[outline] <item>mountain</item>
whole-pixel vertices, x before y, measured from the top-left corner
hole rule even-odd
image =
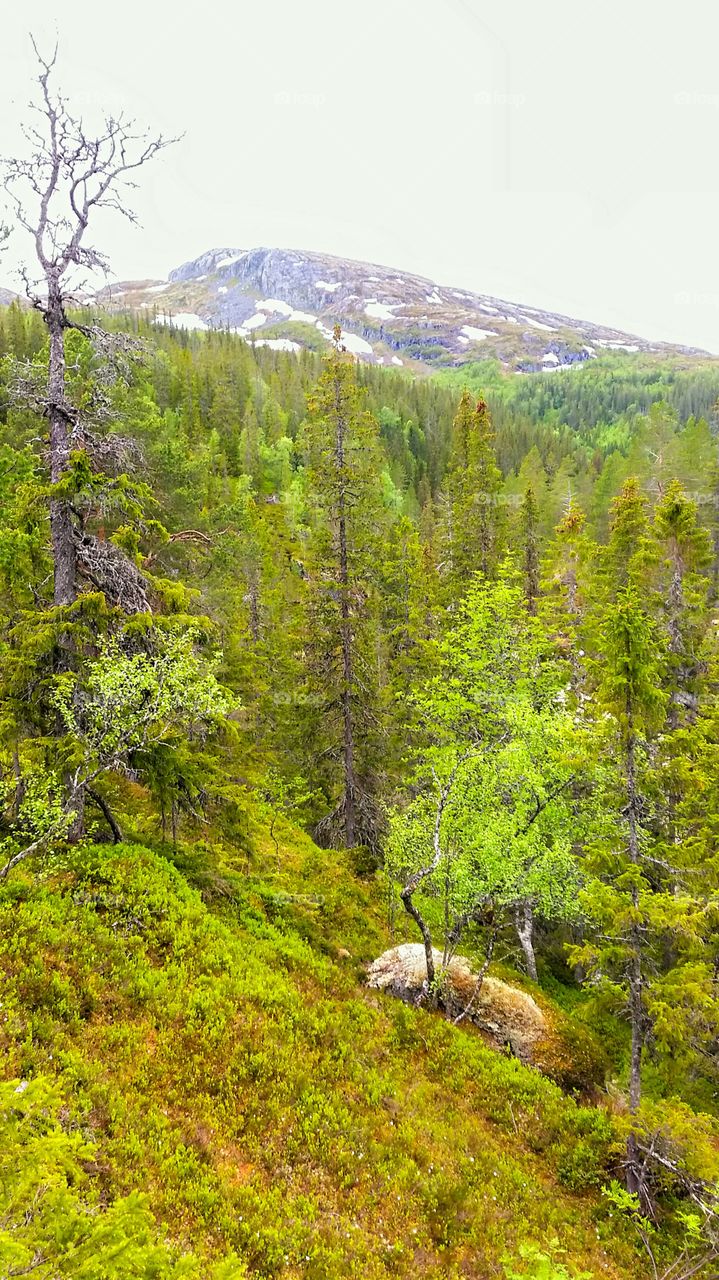
[[[401,271],[324,254],[273,248],[237,249],[217,247],[171,271],[167,281],[149,280],[122,283],[98,295],[103,303],[117,309],[153,308],[159,321],[171,319],[176,326],[191,329],[228,328],[252,340],[278,349],[321,348],[329,341],[335,323],[341,324],[347,349],[373,364],[455,366],[491,357],[515,372],[546,372],[586,363],[607,351],[687,356],[707,355],[698,349],[648,341],[612,328],[458,288],[442,286],[429,279]]]

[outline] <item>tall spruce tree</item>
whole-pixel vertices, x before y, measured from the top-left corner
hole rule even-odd
[[[533,487],[530,483],[526,488],[520,509],[520,525],[523,583],[524,598],[528,612],[534,616],[537,612],[537,602],[540,590],[539,551],[539,515],[538,506]]]
[[[642,1095],[644,1049],[651,1024],[646,992],[661,930],[662,911],[666,908],[665,895],[658,891],[653,871],[647,790],[642,786],[648,769],[647,750],[652,734],[661,724],[665,702],[660,691],[661,674],[658,630],[647,612],[635,586],[620,586],[605,614],[601,633],[602,677],[598,692],[600,710],[609,713],[618,752],[616,772],[609,770],[605,797],[606,813],[613,809],[615,819],[607,823],[598,844],[594,866],[597,874],[586,895],[587,908],[596,928],[590,944],[576,950],[579,960],[608,982],[624,1003],[630,1024],[629,1109],[633,1121],[637,1121]],[[629,1191],[644,1195],[636,1128],[632,1127],[627,1146],[627,1182]]]
[[[670,654],[668,670],[670,702],[668,716],[669,728],[677,728],[683,714],[695,714],[697,707],[697,681],[699,674],[699,655],[709,581],[702,572],[711,564],[712,553],[709,535],[699,522],[696,504],[687,497],[680,483],[674,480],[655,507],[653,532],[659,549],[658,584]]]
[[[502,480],[494,449],[494,436],[489,408],[483,399],[474,401],[469,391],[464,390],[453,423],[451,452],[442,499],[442,570],[454,597],[460,596],[476,571],[489,578],[495,573],[502,551],[501,537],[503,524],[500,500]]]
[[[632,476],[625,481],[619,494],[612,502],[610,512],[610,535],[605,557],[604,574],[609,593],[613,594],[630,585],[645,587],[648,582],[648,569],[655,555],[651,540],[646,498],[642,492],[637,477]]]
[[[545,625],[568,664],[571,687],[575,698],[581,698],[586,685],[586,658],[583,633],[587,609],[588,582],[591,563],[597,553],[585,531],[585,514],[571,499],[564,513],[554,530],[554,536],[547,548],[543,563],[543,584],[542,617]]]
[[[304,434],[306,500],[311,533],[308,553],[309,607],[306,652],[313,702],[311,716],[316,758],[320,761],[331,810],[318,824],[317,837],[324,843],[342,842],[348,847],[376,844],[378,825],[376,797],[377,736],[379,725],[376,661],[377,604],[376,575],[382,513],[378,480],[381,470],[377,421],[367,412],[357,380],[354,361],[342,344],[340,327],[336,325],[332,350],[308,403],[309,415]]]

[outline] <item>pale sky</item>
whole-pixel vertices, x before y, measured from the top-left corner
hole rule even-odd
[[[0,3],[0,154],[15,154],[33,75],[27,22],[42,43],[60,37],[60,79],[67,94],[91,116],[97,105],[121,106],[157,131],[186,136],[141,176],[135,202],[142,230],[115,219],[104,221],[97,237],[119,278],[165,277],[170,268],[212,247],[273,245],[329,252],[425,274],[437,281],[619,327],[646,337],[696,344],[719,353],[719,175],[719,4],[710,0],[604,0],[600,5],[574,0],[442,0],[367,0],[345,5],[316,0],[77,0],[34,0],[25,14],[15,0]],[[21,240],[16,234],[10,253],[17,259]],[[13,284],[6,261],[3,283]]]

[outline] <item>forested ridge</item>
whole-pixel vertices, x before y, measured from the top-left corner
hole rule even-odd
[[[564,373],[511,376],[489,362],[421,378],[355,361],[337,328],[327,353],[274,351],[225,332],[184,333],[144,315],[80,307],[71,287],[73,270],[104,265],[85,239],[98,207],[118,208],[117,182],[163,147],[113,120],[92,140],[51,90],[54,63],[39,62],[49,141],[8,173],[41,198],[33,231],[42,286],[27,284],[32,305],[0,309],[0,1055],[0,1277],[346,1277],[714,1277],[719,1259],[717,1057],[719,953],[716,833],[719,811],[719,470],[715,362],[605,356]],[[52,213],[61,175],[69,182],[69,212]]]

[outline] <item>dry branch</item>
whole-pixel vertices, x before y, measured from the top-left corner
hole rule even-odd
[[[110,602],[128,613],[149,612],[151,607],[148,596],[148,581],[133,562],[112,542],[100,540],[93,535],[84,532],[75,534],[78,571],[98,590],[102,591]]]

